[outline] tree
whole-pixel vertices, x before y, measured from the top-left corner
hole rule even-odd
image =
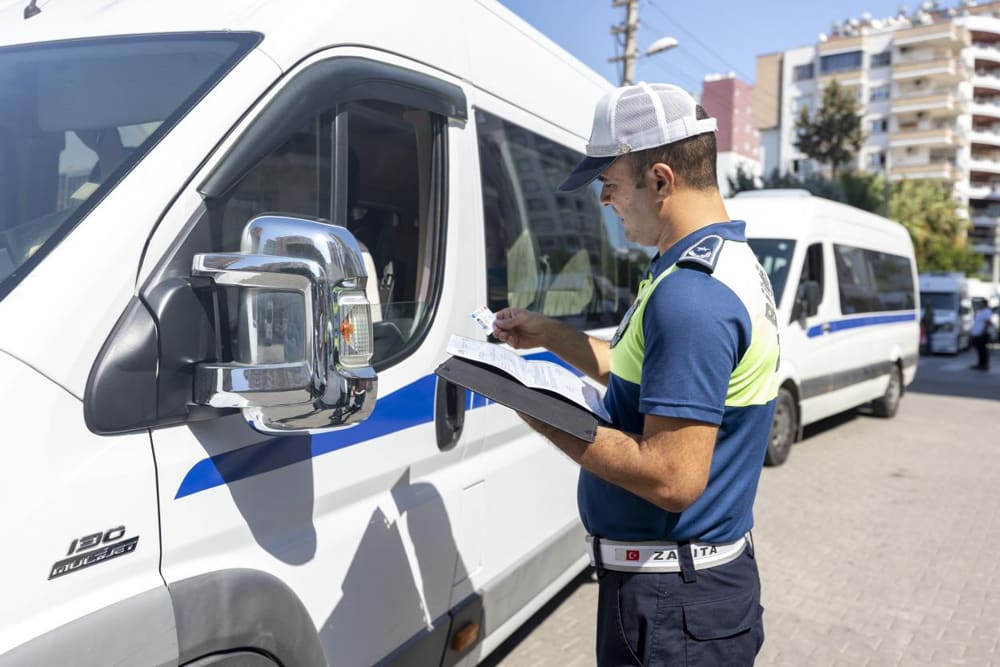
[[[970,223],[958,214],[958,204],[954,198],[951,184],[945,181],[925,179],[902,180],[893,186],[889,207],[889,217],[903,224],[909,232],[913,242],[919,271],[960,271],[966,273],[978,273],[982,267],[982,258],[967,246],[965,233]]]
[[[734,195],[739,192],[758,189],[761,188],[759,184],[760,180],[753,172],[746,168],[744,164],[738,163],[735,174],[727,175],[727,179],[730,195]]]
[[[808,108],[803,107],[796,122],[796,148],[809,157],[831,168],[831,175],[836,178],[840,166],[850,163],[864,142],[864,136],[861,126],[861,120],[857,113],[857,104],[851,92],[833,80],[824,88],[822,105],[811,119]]]
[[[863,172],[851,171],[844,171],[838,176],[844,197],[843,202],[863,210],[880,214],[884,214],[884,180],[880,175]]]

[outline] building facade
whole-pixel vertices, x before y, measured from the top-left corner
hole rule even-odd
[[[727,197],[730,193],[728,179],[734,176],[740,168],[755,176],[761,176],[760,134],[755,125],[753,101],[754,95],[753,86],[738,79],[732,73],[725,75],[708,75],[702,83],[701,104],[709,116],[716,118],[718,123],[717,138],[718,159],[717,168],[720,191]]]
[[[917,13],[881,19],[852,20],[835,26],[834,33],[815,44],[758,57],[754,104],[756,126],[761,132],[763,170],[806,176],[819,167],[795,148],[795,124],[802,107],[811,110],[821,103],[823,87],[835,80],[856,96],[866,138],[853,166],[864,171],[885,174],[893,181],[921,178],[943,179],[953,184],[955,196],[973,224],[968,232],[968,244],[984,257],[984,272],[1000,283],[1000,26],[1000,0],[976,5],[966,1],[956,8],[942,9],[929,2]]]

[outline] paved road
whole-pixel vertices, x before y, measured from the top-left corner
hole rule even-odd
[[[1000,350],[994,350],[991,373],[968,370],[972,355],[922,358],[918,375],[894,420],[883,420],[857,413],[839,416],[809,429],[784,466],[764,469],[757,502],[755,535],[761,570],[767,639],[756,664],[768,666],[1000,665],[1000,381]],[[592,665],[596,584],[588,570],[487,659],[486,665],[501,667]]]

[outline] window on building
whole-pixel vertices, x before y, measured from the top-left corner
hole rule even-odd
[[[649,252],[627,242],[617,216],[599,206],[599,185],[571,193],[557,193],[558,182],[579,163],[580,155],[563,146],[481,110],[476,112],[485,224],[488,307],[495,311],[508,306],[526,308],[572,322],[575,326],[591,328],[616,325],[634,300],[638,287],[648,268]],[[520,184],[530,178],[542,183],[532,205],[526,205]]]
[[[888,129],[888,118],[874,118],[870,120],[869,131],[873,134],[885,133]]]
[[[812,159],[804,158],[800,158],[798,159],[793,159],[791,163],[791,170],[793,174],[801,178],[809,177],[814,171]]]
[[[820,74],[828,74],[859,69],[862,65],[863,51],[856,51],[820,56]]]
[[[888,66],[891,64],[891,51],[884,51],[884,52],[872,54],[870,57],[869,66],[872,68]]]
[[[882,85],[871,88],[870,93],[870,100],[875,101],[886,100],[890,98],[891,91],[889,85]]]
[[[869,170],[882,170],[885,166],[885,153],[881,151],[868,154],[867,160],[867,165]]]
[[[793,81],[799,81],[814,79],[814,66],[812,62],[807,64],[800,65],[793,67]]]
[[[808,114],[811,111],[813,102],[813,96],[809,95],[804,95],[793,98],[792,103],[792,112],[795,118],[798,118],[802,111],[804,108]]]

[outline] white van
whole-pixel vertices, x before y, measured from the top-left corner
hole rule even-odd
[[[22,2],[0,3],[0,448],[0,535],[8,546],[0,576],[0,665],[273,665],[472,664],[483,658],[587,565],[576,505],[577,467],[528,429],[511,411],[435,378],[450,335],[482,336],[469,314],[481,306],[524,305],[609,334],[629,305],[649,258],[626,244],[617,222],[603,215],[595,190],[558,194],[555,187],[582,157],[595,101],[611,86],[493,0],[377,1],[227,0]]]
[[[927,349],[931,354],[940,352],[955,354],[969,347],[971,339],[971,330],[973,315],[969,286],[965,275],[959,272],[929,272],[919,274],[919,286],[922,308],[930,308],[933,314],[933,330],[927,333]]]
[[[731,218],[746,220],[748,240],[769,276],[775,293],[781,347],[780,390],[766,461],[770,465],[782,464],[805,425],[869,402],[877,416],[894,417],[905,388],[915,377],[919,352],[918,296],[916,290],[916,267],[911,239],[903,226],[882,217],[797,190],[763,190],[740,193],[725,203]]]

